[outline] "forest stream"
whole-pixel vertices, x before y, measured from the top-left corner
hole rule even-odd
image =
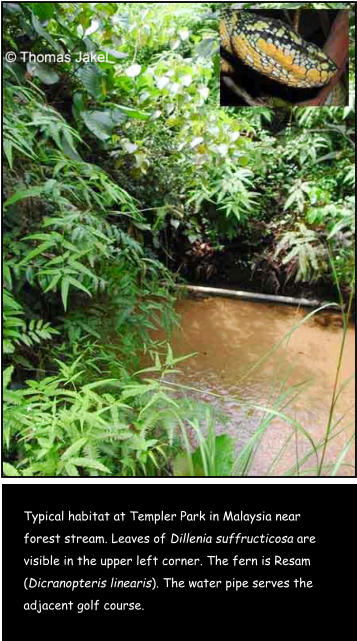
[[[201,300],[187,298],[177,303],[177,311],[181,317],[182,328],[174,332],[171,343],[174,354],[178,356],[197,352],[196,356],[179,363],[180,373],[171,375],[170,381],[201,390],[187,393],[210,403],[228,416],[227,424],[218,417],[218,431],[229,433],[237,442],[237,454],[257,429],[263,414],[259,409],[243,406],[247,403],[272,406],[272,401],[291,385],[304,384],[292,393],[300,392],[281,411],[299,423],[312,437],[316,445],[324,436],[328,420],[338,356],[343,333],[337,314],[318,314],[304,323],[249,375],[248,371],[284,337],[300,321],[311,311],[284,305],[266,304],[218,298],[208,298]],[[297,451],[300,461],[311,448],[309,441],[301,434],[296,438],[294,434],[274,468],[270,467],[293,428],[278,416],[271,422],[256,453],[249,475],[284,474],[295,465]],[[345,429],[328,443],[325,464],[330,464],[337,459],[352,433],[354,421],[354,383],[353,379],[343,388],[336,405],[333,424],[340,420],[333,433]],[[348,328],[340,378],[340,385],[354,374],[354,329],[352,325]],[[338,473],[344,476],[353,474],[354,451],[351,447]],[[311,473],[316,461],[313,455],[303,464],[304,474]],[[243,405],[238,403],[241,397]]]

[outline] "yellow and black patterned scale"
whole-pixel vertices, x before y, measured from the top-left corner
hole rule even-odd
[[[234,11],[227,9],[222,12],[220,23],[221,44],[227,51],[241,59],[244,63],[262,74],[287,86],[299,88],[306,88],[319,87],[327,84],[337,70],[335,63],[315,44],[306,42],[301,36],[280,20],[262,17],[247,11]]]

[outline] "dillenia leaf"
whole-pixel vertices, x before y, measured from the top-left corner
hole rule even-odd
[[[75,118],[77,119],[79,118],[82,111],[85,111],[85,105],[83,95],[81,92],[75,92],[73,95],[73,99],[72,112]]]
[[[102,82],[103,78],[102,74],[99,68],[94,63],[90,63],[85,65],[78,70],[77,74],[88,93],[95,99],[100,100],[103,96]]]
[[[32,25],[37,34],[48,42],[52,46],[55,51],[59,53],[63,53],[62,47],[57,43],[54,39],[42,25],[38,18],[32,13],[31,18]]]
[[[8,11],[10,13],[22,13],[23,10],[22,9],[19,3],[8,2],[4,2],[2,6],[3,6],[4,10]]]
[[[112,130],[115,124],[113,120],[109,111],[82,111],[81,116],[85,124],[90,131],[99,139],[104,141],[108,140],[111,136]]]
[[[53,16],[55,11],[55,4],[57,3],[51,2],[31,2],[33,3],[28,3],[32,11],[39,19],[42,22],[50,20]]]

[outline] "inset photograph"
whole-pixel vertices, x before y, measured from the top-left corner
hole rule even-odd
[[[348,104],[348,74],[349,20],[348,11],[316,10],[241,10],[234,4],[223,6],[220,15],[220,46],[221,68],[220,99],[221,106],[283,106],[287,104],[306,106],[343,106]]]

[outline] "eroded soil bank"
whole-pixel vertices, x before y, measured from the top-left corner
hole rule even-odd
[[[258,428],[266,413],[253,405],[268,406],[290,387],[289,401],[285,408],[280,404],[280,410],[306,430],[317,446],[324,436],[328,420],[339,351],[343,333],[336,313],[320,315],[306,321],[266,359],[249,374],[249,370],[261,359],[311,311],[282,305],[245,302],[219,298],[208,298],[201,300],[186,298],[176,305],[181,317],[182,328],[174,333],[171,343],[175,356],[196,352],[196,356],[180,364],[180,374],[175,375],[174,381],[195,388],[196,392],[183,392],[207,401],[225,412],[230,417],[226,426],[218,419],[219,431],[226,431],[236,439],[238,453]],[[256,453],[250,475],[294,473],[314,474],[316,470],[316,456],[310,456],[300,467],[300,472],[295,467],[297,458],[301,460],[312,449],[309,440],[282,418],[277,416],[270,424]],[[325,462],[333,466],[351,435],[354,427],[354,378],[342,390],[336,405],[333,423],[335,436],[328,444]],[[354,370],[354,348],[355,332],[352,326],[348,329],[339,384],[352,377]],[[338,475],[353,475],[354,450],[351,446]],[[283,451],[281,449],[289,436],[291,437]]]

